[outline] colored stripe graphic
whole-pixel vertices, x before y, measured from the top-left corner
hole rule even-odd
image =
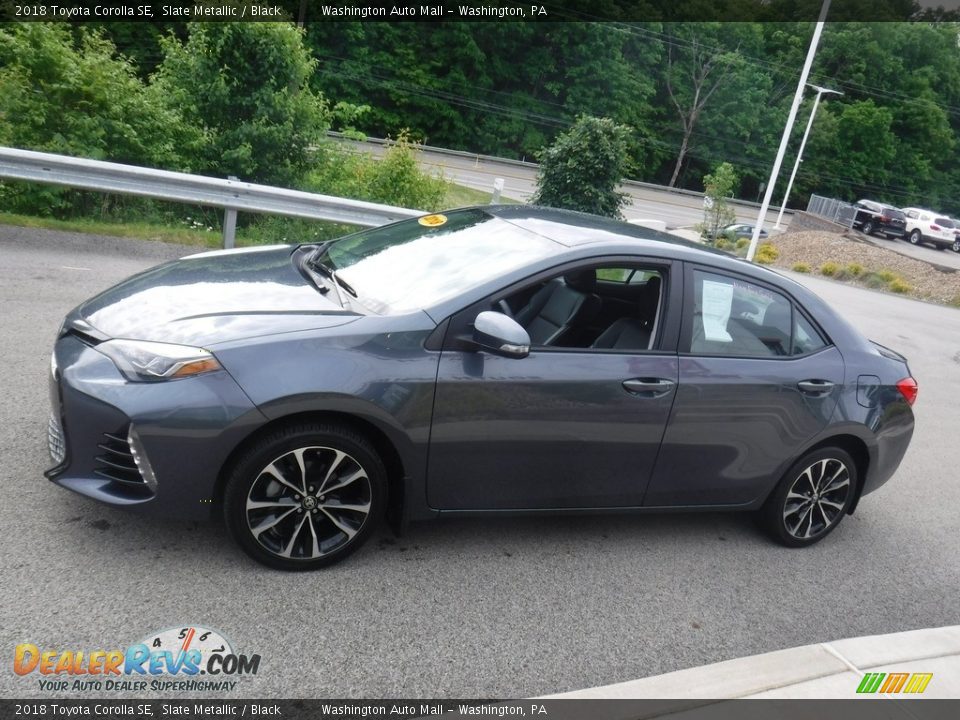
[[[862,693],[867,694],[876,692],[884,678],[886,674],[884,673],[868,673],[864,675],[856,693]]]
[[[879,692],[888,694],[900,692],[909,677],[909,673],[889,673]]]
[[[861,680],[856,692],[860,694],[871,694],[875,693],[888,694],[906,693],[915,694],[923,693],[933,677],[933,673],[884,673],[866,673]]]
[[[923,693],[933,676],[933,673],[914,673],[903,692],[908,693]]]

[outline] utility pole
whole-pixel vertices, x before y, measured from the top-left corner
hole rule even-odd
[[[802,71],[795,95],[784,130],[776,158],[774,163],[754,229],[746,259],[752,261],[756,252],[760,232],[763,226],[772,195],[785,153],[789,138],[798,110],[823,28],[831,0],[824,0]]]

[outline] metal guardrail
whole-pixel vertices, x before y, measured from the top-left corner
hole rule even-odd
[[[807,211],[808,213],[819,216],[844,226],[848,228],[852,227],[856,214],[856,207],[843,201],[812,194],[808,202]]]
[[[422,215],[427,211],[396,207],[239,181],[235,179],[224,179],[18,149],[0,147],[0,178],[48,183],[98,191],[139,196],[184,203],[224,208],[224,247],[233,247],[233,231],[237,211],[272,214],[371,227]]]

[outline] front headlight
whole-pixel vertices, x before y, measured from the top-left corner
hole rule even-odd
[[[204,349],[174,344],[143,341],[116,339],[97,344],[95,349],[110,358],[128,380],[140,382],[150,382],[190,377],[223,369],[213,355]]]

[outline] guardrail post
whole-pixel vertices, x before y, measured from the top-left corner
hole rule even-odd
[[[237,215],[237,209],[230,207],[225,207],[224,211],[223,230],[223,249],[230,249],[235,247],[235,235]],[[228,180],[237,180],[237,176],[228,176]]]
[[[492,196],[490,202],[491,205],[498,204],[501,199],[501,195],[504,185],[504,178],[495,178],[493,186],[493,191]]]

